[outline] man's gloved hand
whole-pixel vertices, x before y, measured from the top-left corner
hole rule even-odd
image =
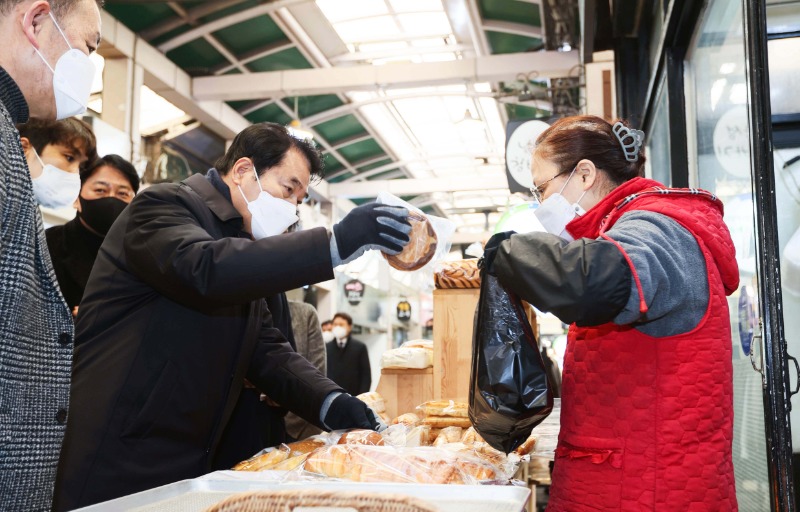
[[[381,422],[372,409],[360,400],[346,393],[342,393],[333,400],[324,419],[324,423],[330,430],[339,430],[359,428],[380,431],[386,428],[386,425]]]
[[[517,234],[513,231],[506,231],[504,232],[496,233],[488,240],[484,248],[484,252],[481,259],[483,263],[479,262],[482,267],[487,269],[487,272],[493,273],[493,261],[500,246],[501,242],[510,238],[513,234]]]
[[[375,203],[371,203],[354,208],[343,220],[333,226],[330,247],[332,262],[334,267],[351,262],[370,249],[378,249],[390,255],[398,254],[410,240],[409,235],[411,227],[407,218],[409,213],[406,208]]]

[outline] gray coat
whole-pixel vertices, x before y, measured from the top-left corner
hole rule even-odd
[[[289,309],[293,334],[296,346],[296,351],[314,365],[324,376],[326,373],[326,353],[325,344],[322,338],[320,322],[315,309],[312,305],[303,302],[289,301]],[[292,413],[288,413],[285,419],[287,433],[295,439],[303,439],[322,432],[322,430]]]
[[[31,180],[15,125],[28,119],[28,108],[21,92],[11,77],[0,67],[0,510],[16,511],[50,510],[57,463],[66,424],[73,342],[73,324],[70,312],[59,290],[47,248],[40,215],[34,199]]]

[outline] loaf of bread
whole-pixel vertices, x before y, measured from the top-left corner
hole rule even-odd
[[[323,439],[315,437],[310,438],[294,442],[285,446],[287,446],[292,457],[309,453],[327,444]]]
[[[277,471],[290,471],[294,470],[302,465],[306,461],[310,454],[306,453],[288,458],[285,460],[275,465],[271,469]]]
[[[484,442],[483,438],[478,434],[474,427],[470,426],[469,428],[464,431],[462,437],[460,441],[467,445],[472,445],[478,442]]]
[[[350,469],[350,445],[332,445],[320,449],[310,454],[305,464],[304,469],[309,472],[333,478],[346,478]]]
[[[395,255],[388,255],[383,252],[384,257],[393,268],[403,271],[412,271],[420,269],[432,259],[436,251],[437,245],[437,237],[430,222],[424,214],[417,212],[411,212],[408,217],[409,222],[412,228],[409,234],[410,241],[400,253]]]
[[[378,446],[382,446],[385,444],[382,436],[378,433],[374,431],[363,429],[356,429],[344,433],[339,439],[338,444],[356,444]]]
[[[468,418],[468,407],[466,403],[460,402],[455,402],[452,400],[434,400],[425,402],[418,407],[424,416],[432,416],[455,417]]]
[[[523,456],[528,454],[532,452],[535,447],[537,439],[535,435],[531,434],[523,443],[514,450],[514,453],[519,454],[517,455]]]
[[[233,470],[238,471],[261,471],[269,469],[273,469],[273,467],[289,458],[289,451],[284,449],[274,449],[267,452],[250,458],[234,466]]]
[[[436,439],[434,440],[433,445],[437,447],[446,444],[459,442],[462,438],[463,428],[454,426],[450,426],[442,429]]]
[[[394,418],[391,422],[391,424],[404,424],[411,427],[418,425],[421,421],[418,415],[411,413],[406,413]]]
[[[378,414],[386,412],[385,399],[378,392],[373,391],[371,392],[366,392],[356,396],[360,400],[367,404],[371,408]]]
[[[457,289],[480,288],[480,272],[477,266],[477,259],[465,259],[467,260],[445,261],[438,265],[434,273],[434,284],[436,289]]]

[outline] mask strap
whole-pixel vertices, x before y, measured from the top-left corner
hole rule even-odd
[[[571,179],[573,175],[577,168],[577,165],[571,172],[568,178],[562,187],[559,192],[560,195],[563,195],[563,191]]]
[[[583,209],[579,204],[582,199],[586,194],[588,191],[589,190],[585,190],[574,204],[582,209]],[[577,210],[577,208],[575,209]],[[575,212],[577,213],[577,211]]]
[[[52,13],[52,11],[50,11],[49,15],[56,27],[59,32],[60,33],[70,49],[71,51],[73,48],[69,42],[61,28],[58,23],[55,19]]]
[[[54,68],[49,64],[43,55],[38,48],[34,47],[35,52],[39,55],[42,60],[51,71],[54,75],[55,73]]]
[[[239,190],[243,198],[247,204],[250,204],[250,201],[248,201],[241,188],[241,186],[237,185],[237,187]],[[253,167],[255,175],[255,176],[259,186],[259,188],[263,193],[263,189],[261,187],[260,181],[258,177],[258,172]]]

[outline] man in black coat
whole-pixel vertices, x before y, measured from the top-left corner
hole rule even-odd
[[[329,378],[342,387],[350,394],[357,395],[369,391],[371,384],[371,370],[367,348],[364,343],[351,337],[352,325],[352,317],[345,313],[336,313],[333,318],[333,328],[334,340],[326,343],[327,367],[327,374]]]
[[[370,204],[356,208],[334,227],[331,235],[323,227],[281,235],[295,219],[296,203],[304,198],[312,175],[319,175],[322,160],[312,144],[291,137],[283,126],[264,122],[244,129],[207,176],[195,175],[178,184],[157,184],[140,193],[118,218],[101,247],[78,313],[69,419],[57,475],[54,510],[69,510],[204,474],[252,455],[254,447],[225,435],[244,426],[231,427],[229,419],[244,393],[265,392],[271,399],[323,429],[376,428],[378,424],[370,410],[323,375],[292,349],[274,325],[264,297],[334,277],[332,269],[375,247],[396,254],[407,243],[409,228],[406,209]],[[256,390],[243,389],[247,380]],[[254,419],[252,429],[263,425]]]

